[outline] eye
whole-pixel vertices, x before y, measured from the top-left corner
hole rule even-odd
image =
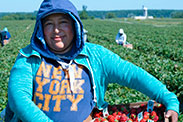
[[[62,24],[63,23],[64,24],[69,22],[66,20],[61,20],[60,23]]]
[[[46,22],[45,21],[44,26],[48,26],[53,24],[50,22]]]

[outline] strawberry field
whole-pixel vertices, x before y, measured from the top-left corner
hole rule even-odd
[[[162,19],[144,20],[122,19],[117,19],[103,20],[97,19],[95,20],[83,20],[83,23],[86,30],[88,30],[88,38],[90,42],[102,45],[107,48],[118,54],[122,58],[131,62],[141,67],[153,75],[165,84],[169,90],[175,93],[179,99],[180,103],[183,105],[183,65],[183,19]],[[0,21],[0,29],[2,29],[6,26],[11,34],[12,38],[10,43],[3,47],[0,46],[0,112],[5,108],[7,101],[7,94],[8,80],[12,66],[18,53],[18,50],[24,47],[28,44],[32,34],[34,27],[34,21],[23,20],[25,21]],[[138,102],[143,101],[147,101],[150,99],[148,97],[132,89],[120,86],[116,84],[110,84],[106,93],[106,97],[105,98],[111,105],[116,104]],[[115,37],[119,29],[119,28],[123,28],[125,33],[127,34],[127,41],[133,44],[133,49],[128,49],[121,46],[117,45],[115,41]],[[183,121],[183,115],[180,113],[179,120],[180,122]]]

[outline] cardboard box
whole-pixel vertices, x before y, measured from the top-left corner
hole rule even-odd
[[[150,108],[150,104],[148,102],[150,101],[147,101],[143,102],[139,102],[126,104],[114,105],[109,105],[108,108],[108,113],[111,114],[115,112],[116,111],[124,111],[124,114],[126,110],[123,110],[126,108],[128,112],[125,114],[128,114],[130,117],[130,110],[131,112],[133,108],[134,112],[136,109],[137,115],[142,111],[143,111],[143,112],[148,110],[150,112],[152,109],[148,109]],[[157,113],[160,118],[159,118],[158,122],[169,122],[169,119],[168,119],[164,117],[165,113],[165,106],[154,101],[153,100],[153,110]],[[95,113],[104,112],[97,109],[96,108],[93,112],[92,117],[93,118],[92,122],[94,122],[95,116],[94,118],[95,114]],[[105,116],[104,114],[103,116]]]

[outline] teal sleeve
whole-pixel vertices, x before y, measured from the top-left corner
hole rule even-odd
[[[110,51],[105,51],[105,55],[103,55],[103,59],[105,69],[105,73],[108,78],[108,81],[112,83],[117,83],[124,86],[134,89],[135,89],[141,92],[157,102],[161,103],[165,105],[167,110],[173,110],[179,113],[179,102],[176,95],[168,90],[165,85],[156,78],[141,68],[133,64],[123,60],[117,55]]]
[[[36,106],[32,100],[33,94],[33,81],[32,70],[30,61],[26,58],[22,56],[19,55],[11,71],[10,76],[8,87],[8,101],[11,109],[17,117],[23,121],[28,122],[53,122]]]

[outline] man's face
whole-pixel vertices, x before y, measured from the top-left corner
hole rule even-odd
[[[51,51],[58,54],[62,54],[67,52],[71,49],[73,44],[72,41],[74,37],[73,22],[71,18],[68,15],[64,14],[58,13],[56,14],[52,14],[48,16],[43,19],[43,25],[44,37]]]

